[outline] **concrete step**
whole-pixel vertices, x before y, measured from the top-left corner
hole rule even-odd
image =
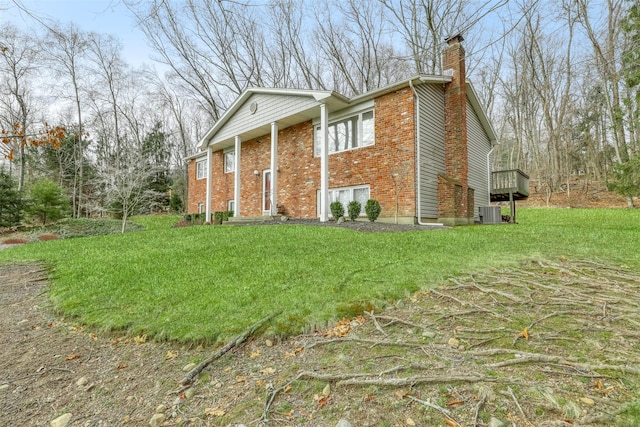
[[[265,222],[279,221],[281,217],[279,216],[271,216],[266,215],[262,216],[238,217],[232,217],[228,218],[228,221],[222,223],[225,224],[231,225],[238,224],[245,224]]]

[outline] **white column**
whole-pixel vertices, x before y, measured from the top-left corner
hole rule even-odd
[[[241,143],[241,139],[238,135],[235,138],[235,152],[234,167],[235,171],[234,175],[234,217],[240,217],[240,187],[241,183],[240,178],[240,171]]]
[[[271,173],[271,191],[269,196],[271,203],[271,215],[273,216],[277,215],[277,208],[278,168],[277,159],[278,137],[278,126],[277,122],[271,122],[271,161],[270,165]]]
[[[321,174],[320,197],[320,222],[327,222],[329,209],[328,196],[328,111],[325,104],[320,104],[320,136],[321,154]]]
[[[207,165],[206,174],[206,221],[212,221],[211,214],[212,214],[211,209],[212,185],[211,179],[212,169],[212,149],[209,145],[207,148],[207,154],[206,167]]]

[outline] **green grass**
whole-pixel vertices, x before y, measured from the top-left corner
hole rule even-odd
[[[518,225],[472,226],[432,232],[364,233],[339,228],[293,225],[272,227],[256,226],[231,227],[207,226],[171,229],[177,217],[155,217],[135,218],[134,222],[146,226],[146,231],[81,239],[62,240],[28,244],[0,251],[0,262],[31,260],[44,261],[52,270],[51,299],[65,315],[77,316],[81,322],[104,329],[143,333],[156,338],[183,341],[212,341],[229,338],[270,312],[283,310],[272,329],[276,333],[292,334],[317,325],[323,325],[351,307],[374,305],[380,307],[417,289],[430,288],[446,278],[465,272],[517,264],[525,259],[565,257],[601,261],[640,270],[640,210],[521,209]]]

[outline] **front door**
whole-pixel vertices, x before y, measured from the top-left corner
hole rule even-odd
[[[263,170],[263,176],[262,209],[264,215],[271,215],[271,173],[270,169]]]

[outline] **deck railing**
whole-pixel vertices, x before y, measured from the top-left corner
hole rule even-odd
[[[515,195],[519,195],[521,197],[528,197],[529,193],[529,176],[517,168],[511,170],[505,170],[492,172],[491,189],[491,194],[507,194],[511,193]]]

